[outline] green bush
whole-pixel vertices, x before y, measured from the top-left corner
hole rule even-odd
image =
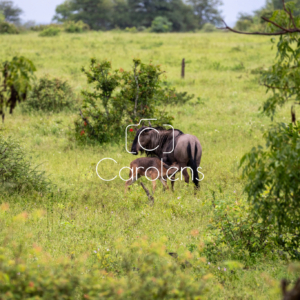
[[[169,32],[172,30],[172,23],[168,21],[169,20],[165,17],[159,17],[161,16],[157,17],[152,21],[151,27],[151,31],[154,32],[158,33]]]
[[[136,27],[135,26],[130,28],[128,27],[126,27],[125,30],[127,32],[133,33],[137,33],[138,31]]]
[[[169,116],[163,109],[165,103],[169,97],[162,87],[162,83],[160,77],[162,73],[159,65],[148,64],[144,64],[138,59],[134,59],[132,71],[125,71],[122,69],[113,71],[110,62],[105,60],[99,63],[95,59],[91,59],[91,64],[88,71],[83,70],[87,76],[89,83],[94,85],[94,92],[83,91],[84,100],[80,119],[75,122],[76,130],[76,138],[80,141],[96,141],[102,143],[110,142],[112,141],[116,142],[125,137],[125,129],[130,124],[137,124],[142,119],[155,117],[158,121],[157,125],[167,124],[171,124],[173,117]]]
[[[10,138],[6,139],[0,136],[0,185],[1,189],[10,192],[14,191],[35,190],[40,192],[44,192],[50,187],[51,183],[45,176],[44,172],[38,171],[31,163],[27,158],[24,150],[17,141]]]
[[[300,230],[300,158],[300,121],[297,125],[281,123],[271,126],[270,130],[264,134],[266,142],[266,148],[260,147],[254,148],[242,158],[241,163],[244,166],[243,175],[247,180],[245,190],[248,195],[248,198],[254,209],[254,212],[260,216],[266,224],[270,224],[274,225],[274,230],[277,234],[277,243],[283,247],[294,258],[300,259],[300,242],[299,238]]]
[[[117,299],[121,300],[138,299],[201,299],[207,292],[203,280],[195,280],[191,274],[182,271],[180,265],[171,257],[167,255],[162,244],[148,246],[143,242],[139,244],[133,244],[130,252],[118,259],[120,263],[118,276],[101,268],[96,264],[87,271],[80,260],[60,259],[59,263],[53,264],[50,255],[45,253],[37,246],[26,253],[22,253],[22,246],[15,247],[14,258],[6,248],[0,248],[0,288],[1,300],[20,299],[87,299]],[[31,215],[24,213],[14,217],[13,227],[28,220],[35,222]],[[3,206],[0,215],[8,208]]]
[[[186,92],[179,92],[167,82],[163,82],[163,85],[165,85],[165,94],[169,96],[165,99],[164,104],[171,105],[183,105],[194,98],[194,94],[191,95]]]
[[[275,249],[275,244],[274,239],[275,237],[273,225],[265,225],[262,219],[257,216],[253,216],[251,207],[249,206],[241,200],[225,197],[223,194],[218,197],[222,200],[213,200],[213,215],[207,228],[208,229],[207,234],[211,240],[206,244],[205,253],[209,261],[212,262],[220,261],[229,259],[236,260],[241,260],[249,263],[253,263],[263,255],[267,255],[270,257],[276,255],[271,251]]]
[[[148,29],[144,26],[138,26],[137,29],[137,31],[142,32],[148,31],[146,30]]]
[[[64,31],[68,32],[69,33],[81,33],[89,30],[89,25],[86,24],[82,21],[75,22],[73,21],[69,21],[64,24]]]
[[[209,23],[205,23],[202,28],[203,31],[206,32],[212,32],[216,31],[216,28],[213,24]]]
[[[53,23],[55,24],[41,25],[35,25],[30,27],[30,30],[35,31],[42,31],[49,28],[55,28],[62,29],[63,25],[61,24],[57,24]]]
[[[47,76],[40,78],[38,82],[34,85],[32,90],[28,97],[27,101],[22,104],[21,108],[24,113],[28,113],[33,111],[37,111],[50,112],[58,113],[62,111],[74,111],[76,108],[76,103],[75,96],[68,82],[57,78],[52,79]]]
[[[272,34],[278,32],[278,28],[287,28],[286,33],[280,36],[276,42],[277,52],[274,62],[266,71],[262,70],[261,82],[266,88],[269,97],[263,104],[263,113],[273,118],[277,110],[291,100],[292,124],[279,123],[274,125],[264,135],[266,146],[254,148],[242,158],[241,163],[244,169],[243,174],[247,180],[245,188],[250,203],[253,208],[253,214],[260,216],[266,225],[272,224],[276,233],[276,243],[291,255],[292,259],[300,259],[300,208],[300,170],[300,138],[299,134],[300,128],[300,123],[296,123],[296,118],[293,107],[300,100],[300,79],[298,66],[300,62],[300,36],[289,31],[289,24],[296,24],[300,21],[300,17],[293,2],[287,2],[283,9],[274,11],[267,26],[268,32]],[[270,40],[275,45],[275,38]]]
[[[58,28],[53,27],[50,27],[46,28],[42,31],[40,32],[39,36],[44,37],[50,37],[59,35],[59,34],[61,30]]]
[[[19,31],[17,27],[13,24],[8,22],[3,21],[1,22],[0,23],[0,34],[19,34]]]

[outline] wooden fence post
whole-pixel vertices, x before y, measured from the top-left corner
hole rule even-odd
[[[185,74],[185,60],[183,57],[182,62],[181,75],[181,79],[182,77],[184,80]]]

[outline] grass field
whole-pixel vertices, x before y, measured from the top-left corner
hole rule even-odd
[[[109,252],[112,261],[117,253],[115,243],[121,239],[124,250],[147,235],[149,242],[157,242],[164,238],[167,250],[184,256],[191,244],[197,244],[211,239],[207,228],[212,212],[212,191],[217,191],[217,196],[245,201],[241,172],[238,167],[241,157],[254,146],[263,143],[261,131],[271,123],[270,119],[260,114],[258,109],[266,98],[265,89],[258,84],[258,76],[250,72],[258,67],[268,67],[276,56],[268,38],[235,35],[230,33],[164,34],[157,35],[146,33],[91,32],[87,34],[63,34],[57,37],[43,38],[34,33],[12,36],[0,36],[0,60],[10,59],[14,55],[23,55],[33,61],[37,68],[37,78],[45,74],[68,80],[76,93],[87,87],[87,82],[81,71],[81,66],[88,66],[90,57],[111,60],[114,69],[131,69],[132,58],[137,57],[146,63],[151,60],[156,64],[161,64],[166,73],[167,80],[179,90],[195,94],[195,99],[186,105],[167,108],[175,118],[174,125],[184,132],[197,136],[203,147],[201,167],[205,177],[201,184],[201,191],[194,197],[192,184],[176,183],[174,193],[169,192],[163,193],[160,182],[156,192],[154,206],[150,206],[143,189],[136,183],[128,194],[124,196],[124,182],[118,178],[111,182],[103,182],[96,175],[95,166],[100,159],[110,156],[119,163],[105,162],[98,172],[107,178],[115,176],[121,167],[128,166],[135,157],[126,154],[124,141],[118,145],[88,146],[79,146],[68,134],[74,127],[75,114],[39,115],[22,115],[18,108],[12,116],[7,116],[0,133],[6,137],[12,136],[21,142],[35,164],[41,164],[40,168],[47,172],[59,191],[51,201],[37,194],[0,195],[0,202],[9,203],[9,209],[1,220],[0,241],[8,240],[7,245],[22,242],[24,248],[30,249],[35,244],[50,254],[53,264],[61,257],[74,257],[78,259],[87,254],[86,268],[95,263],[93,259],[94,250],[103,254]],[[280,299],[278,288],[280,278],[294,278],[287,270],[287,262],[266,257],[258,260],[256,264],[239,271],[238,277],[232,278],[228,275],[216,276],[208,283],[209,293],[208,299]],[[15,216],[25,211],[33,215],[37,208],[44,210],[35,222],[29,220],[11,230],[10,226]],[[280,111],[275,119],[289,121],[289,107]],[[180,79],[180,67],[182,58],[186,59],[186,79]],[[203,265],[204,272],[216,272],[207,268],[208,260]],[[195,104],[197,96],[201,98],[203,104]],[[209,268],[217,268],[222,265],[221,261]],[[199,230],[199,235],[192,235],[191,230]],[[127,179],[128,169],[121,174]],[[144,183],[150,188],[150,183],[143,179]],[[184,270],[194,276],[191,270]]]

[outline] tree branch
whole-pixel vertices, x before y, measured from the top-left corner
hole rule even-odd
[[[226,27],[218,28],[219,29],[228,30],[235,33],[239,34],[250,35],[257,35],[270,36],[274,36],[283,35],[289,33],[295,33],[300,32],[300,29],[296,28],[292,29],[285,29],[281,31],[272,33],[258,32],[244,32],[236,30],[230,27],[226,24],[224,20],[222,20],[225,26]],[[275,26],[279,28],[284,28],[279,25],[265,18],[267,20]]]
[[[262,16],[261,19],[269,23],[270,23],[276,27],[277,27],[284,31],[291,33],[293,32],[293,29],[287,29],[272,21],[267,18]]]
[[[298,29],[295,23],[295,21],[292,15],[291,11],[289,11],[286,9],[285,2],[286,1],[282,0],[283,4],[284,11],[289,15],[293,24],[294,28]]]

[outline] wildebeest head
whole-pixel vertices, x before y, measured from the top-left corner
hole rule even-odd
[[[142,126],[141,128],[137,130],[131,149],[132,154],[137,155],[138,155],[138,152],[142,152],[141,153],[145,152],[145,149],[151,149],[152,142],[153,136],[153,131],[154,133],[156,129],[151,127]]]

